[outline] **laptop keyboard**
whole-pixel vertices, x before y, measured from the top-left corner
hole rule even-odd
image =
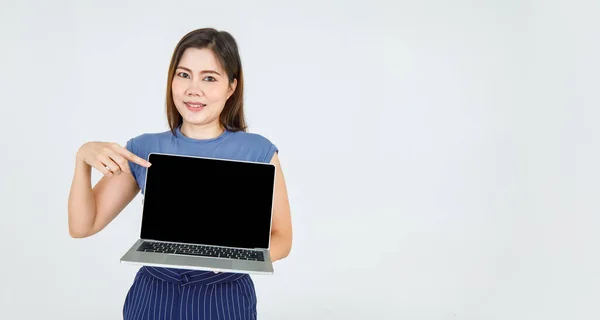
[[[227,248],[188,244],[180,244],[144,241],[136,251],[175,254],[197,256],[215,257],[224,258],[243,260],[260,261],[264,261],[263,252],[254,250]]]

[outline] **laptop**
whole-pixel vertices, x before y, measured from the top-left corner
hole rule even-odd
[[[269,251],[271,234],[275,175],[275,165],[268,163],[254,162],[160,153],[152,153],[147,157],[152,164],[146,171],[145,187],[140,237],[122,257],[120,262],[137,265],[212,271],[257,274],[273,274],[273,267]]]

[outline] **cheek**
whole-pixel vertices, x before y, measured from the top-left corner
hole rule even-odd
[[[174,96],[178,96],[182,94],[182,87],[180,81],[177,81],[175,78],[172,82],[171,86],[172,88],[172,93]]]
[[[222,101],[226,100],[227,96],[227,89],[222,89],[224,88],[220,87],[214,86],[216,87],[208,88],[204,91],[206,95],[209,100],[214,101]]]

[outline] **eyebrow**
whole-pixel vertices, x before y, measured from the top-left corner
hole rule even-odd
[[[207,73],[216,74],[220,76],[222,76],[217,71],[213,70],[203,70],[199,73]],[[193,73],[190,69],[182,66],[178,66],[177,69],[182,69],[187,71],[191,73]]]

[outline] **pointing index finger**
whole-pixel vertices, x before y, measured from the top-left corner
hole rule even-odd
[[[134,154],[125,149],[126,155],[129,160],[140,165],[145,167],[149,167],[151,165],[150,162],[149,162]]]

